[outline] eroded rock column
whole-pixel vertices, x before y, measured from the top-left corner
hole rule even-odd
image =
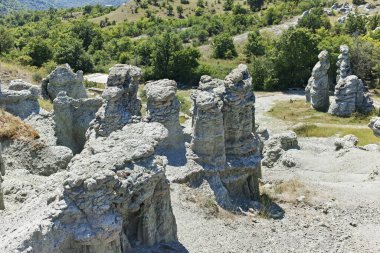
[[[101,98],[93,98],[75,99],[67,96],[66,92],[60,92],[54,100],[54,110],[55,132],[57,139],[57,144],[68,147],[72,150],[74,154],[80,153],[84,146],[86,141],[86,131],[88,130],[90,123],[95,117],[96,113],[102,105],[103,101]]]
[[[129,65],[123,65],[119,64],[110,69],[110,73],[108,78],[107,87],[102,95],[104,102],[102,106],[98,111],[95,118],[91,123],[90,129],[87,133],[87,139],[94,137],[95,138],[102,136],[104,137],[116,130],[120,130],[124,126],[129,123],[133,122],[135,117],[141,116],[141,102],[137,96],[139,81],[142,74],[140,68]]]
[[[322,111],[327,111],[329,107],[329,89],[328,72],[330,65],[328,58],[328,51],[323,51],[318,55],[319,61],[313,68],[312,75],[308,82],[308,86],[305,91],[309,90],[309,100],[307,97],[307,101],[311,103],[311,105],[315,110]]]
[[[1,144],[0,146],[0,210],[4,210],[5,208],[5,206],[3,196],[2,182],[2,176],[6,175],[5,174],[5,167],[4,162],[2,157]]]
[[[220,95],[213,89],[218,87],[222,88],[221,80],[215,79],[211,79],[211,77],[203,76],[198,90],[194,92],[191,97],[193,101],[193,130],[191,144],[190,148],[194,154],[194,160],[206,168],[219,169],[223,169],[226,162],[225,148],[224,129],[222,107],[223,109],[223,102]]]
[[[162,151],[168,158],[170,163],[176,164],[180,162],[175,160],[185,160],[185,150],[183,132],[179,120],[179,115],[180,103],[176,97],[177,85],[175,81],[166,79],[157,81],[149,82],[145,85],[145,89],[147,98],[147,115],[146,120],[149,122],[158,122],[164,125],[168,130],[169,135],[163,142],[160,147]]]
[[[223,109],[224,126],[225,136],[225,147],[227,156],[236,156],[247,155],[256,151],[253,132],[254,132],[253,119],[253,115],[252,113],[254,109],[255,97],[252,90],[252,79],[248,72],[248,69],[246,65],[241,64],[228,75],[226,77],[224,81],[225,91],[223,95],[223,100],[224,104]]]

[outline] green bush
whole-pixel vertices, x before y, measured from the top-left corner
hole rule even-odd
[[[217,36],[213,39],[212,48],[213,46],[213,54],[215,58],[219,58],[224,59],[232,58],[237,56],[237,52],[234,45],[233,40],[233,39],[228,33],[224,33]]]

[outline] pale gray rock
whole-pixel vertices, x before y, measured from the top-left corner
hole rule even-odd
[[[15,236],[5,238],[2,245],[7,245],[7,252],[31,252],[48,253],[52,252],[63,253],[73,252],[77,253],[94,252],[100,253],[109,252],[140,252],[139,249],[144,249],[148,252],[154,252],[148,248],[161,243],[169,243],[177,240],[176,223],[171,206],[169,184],[165,176],[166,159],[155,154],[155,149],[160,142],[167,137],[168,131],[159,123],[138,123],[126,125],[122,130],[112,132],[109,137],[100,137],[89,141],[84,150],[71,161],[67,172],[52,179],[48,187],[56,190],[51,192],[47,191],[28,200],[24,207],[34,219],[33,223],[24,222],[21,227],[17,227]]]
[[[245,209],[253,206],[259,198],[258,179],[261,175],[260,163],[261,159],[259,139],[254,134],[254,105],[255,99],[252,89],[252,80],[245,65],[239,65],[223,81],[206,76],[202,77],[198,90],[192,93],[193,107],[192,138],[188,154],[187,172],[177,177],[174,181],[184,183],[199,185],[201,180],[206,180],[211,188],[219,205],[225,208],[235,210],[238,205]]]
[[[376,117],[372,118],[368,126],[369,126],[370,130],[371,128],[375,136],[380,137],[380,117]]]
[[[75,99],[67,96],[66,92],[60,92],[54,100],[54,110],[55,132],[57,139],[57,144],[70,148],[74,154],[80,153],[84,146],[86,141],[86,132],[90,126],[90,122],[94,119],[96,113],[102,105],[103,101],[101,98],[89,98]]]
[[[76,99],[81,98],[87,98],[87,95],[85,87],[83,83],[83,72],[81,71],[74,73],[70,66],[67,64],[59,66],[49,74],[46,78],[42,80],[41,87],[41,91],[42,95],[45,99],[49,99],[52,101],[56,98],[58,94],[62,91],[66,92],[68,96]]]
[[[15,79],[17,80],[12,80],[9,85],[8,88],[10,90],[18,91],[27,90],[31,91],[32,94],[36,96],[37,96],[40,94],[40,90],[38,87],[27,82],[22,80],[23,79]]]
[[[274,135],[267,140],[264,144],[263,157],[262,161],[262,165],[270,168],[274,167],[281,158],[288,150],[293,149],[300,149],[298,142],[296,133],[290,131],[288,132]],[[294,162],[288,163],[290,164]]]
[[[175,81],[166,79],[145,83],[145,89],[147,100],[147,115],[145,119],[148,122],[160,122],[168,131],[168,137],[164,140],[160,146],[160,150],[162,154],[168,157],[170,164],[174,165],[184,163],[185,157],[184,135],[179,120],[179,113],[180,103],[176,97],[177,85]]]
[[[5,175],[5,167],[4,162],[2,156],[1,145],[0,147],[0,210],[4,210],[5,208],[3,192],[2,183],[3,180],[2,177],[3,176]]]
[[[198,90],[191,95],[194,104],[193,119],[193,130],[191,144],[191,149],[194,154],[194,160],[205,167],[224,168],[226,160],[223,118],[222,108],[223,106],[223,100],[213,92]]]
[[[61,146],[48,146],[43,141],[37,140],[30,141],[10,140],[2,140],[3,150],[3,157],[6,166],[13,169],[24,169],[28,171],[32,174],[48,176],[66,169],[73,156],[72,152],[69,148]]]
[[[370,96],[368,89],[358,77],[354,75],[352,75],[345,78],[340,78],[338,83],[335,88],[334,97],[328,112],[331,114],[342,117],[349,116],[355,112],[367,114],[374,110],[373,102]]]
[[[13,83],[12,89],[6,89],[0,90],[0,107],[6,111],[12,114],[21,118],[21,119],[25,119],[33,114],[38,114],[40,111],[40,107],[38,101],[38,93],[39,95],[38,89],[33,88],[33,86],[25,83],[19,86]]]
[[[337,75],[336,82],[339,83],[339,81],[341,78],[343,79],[347,77],[352,73],[351,69],[351,65],[349,51],[349,47],[346,45],[342,45],[340,46],[340,50],[341,54],[338,56],[337,67]]]
[[[96,138],[100,136],[107,136],[114,131],[122,128],[127,124],[136,121],[136,117],[141,116],[141,102],[137,95],[139,83],[142,73],[140,68],[129,65],[123,65],[119,64],[110,69],[110,73],[108,79],[107,86],[102,95],[104,102],[102,106],[96,114],[95,119],[91,122],[89,130],[87,133],[87,139]]]
[[[226,155],[237,156],[245,155],[256,152],[257,148],[255,144],[253,132],[254,132],[254,126],[253,124],[254,120],[253,115],[255,99],[253,92],[252,79],[248,72],[248,69],[246,65],[241,64],[228,75],[226,77],[224,81],[225,91],[223,95],[223,101],[224,105],[222,111],[223,111]]]
[[[330,65],[328,58],[328,51],[323,51],[318,55],[319,61],[313,68],[312,75],[309,80],[307,86],[305,90],[306,96],[306,100],[311,103],[311,105],[315,110],[322,111],[327,111],[329,107],[329,89],[328,72]]]
[[[347,135],[342,138],[337,138],[334,143],[335,146],[337,151],[343,149],[348,149],[356,147],[359,141],[359,140],[356,136],[352,135]]]

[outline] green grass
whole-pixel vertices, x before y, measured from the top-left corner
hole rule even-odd
[[[322,123],[327,124],[350,125],[367,125],[370,120],[373,116],[376,116],[375,112],[370,115],[364,115],[357,113],[350,117],[345,118],[334,116],[330,114],[316,111],[309,106],[311,105],[301,100],[293,100],[293,102],[287,101],[279,101],[269,110],[268,114],[273,117],[286,121],[297,123]]]
[[[51,111],[53,110],[53,103],[49,100],[47,100],[40,98],[39,97],[38,101],[41,108],[45,110],[50,112]]]
[[[369,144],[380,144],[380,139],[376,137],[370,129],[359,129],[339,127],[322,127],[310,124],[311,125],[305,125],[298,127],[294,129],[298,136],[307,137],[330,137],[334,136],[338,137],[342,137],[346,135],[352,134],[359,138],[358,146],[363,146]]]
[[[190,110],[192,103],[190,96],[192,91],[191,89],[188,89],[184,90],[178,90],[177,93],[177,99],[179,100],[180,104],[180,112],[181,112],[188,115],[190,114],[189,110]]]

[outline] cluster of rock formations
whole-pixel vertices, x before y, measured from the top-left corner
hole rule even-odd
[[[171,206],[169,182],[165,174],[167,166],[187,172],[181,180],[178,176],[177,181],[194,183],[198,180],[207,180],[214,192],[216,199],[221,206],[235,210],[237,205],[248,208],[259,199],[258,179],[261,175],[261,153],[265,137],[255,133],[254,109],[255,97],[252,90],[252,80],[245,65],[240,65],[223,80],[203,76],[198,89],[191,95],[194,102],[190,139],[186,142],[184,131],[179,121],[179,102],[176,96],[177,86],[175,81],[165,79],[146,83],[147,115],[141,118],[141,102],[137,95],[141,73],[139,68],[128,65],[117,65],[111,68],[107,86],[100,98],[88,98],[83,83],[83,72],[74,73],[68,65],[58,66],[41,84],[42,96],[52,101],[55,109],[52,113],[36,111],[21,114],[10,106],[29,102],[29,95],[36,103],[41,90],[18,80],[11,85],[13,91],[0,92],[0,103],[4,103],[6,110],[22,118],[40,132],[40,140],[1,140],[0,175],[4,175],[4,168],[11,174],[18,174],[19,186],[13,185],[14,181],[5,181],[6,199],[17,198],[23,212],[8,214],[11,221],[21,221],[26,218],[21,213],[27,213],[35,218],[33,223],[24,222],[4,241],[4,252],[128,252],[177,241],[176,223]],[[30,189],[28,194],[20,193],[25,184],[24,180],[35,180],[37,185],[27,184]],[[10,100],[12,92],[25,98],[19,100]],[[0,209],[4,209],[2,189],[0,190]],[[3,229],[7,231],[15,224],[7,223]],[[23,194],[20,198],[12,195]]]
[[[360,79],[356,76],[351,74],[351,66],[348,46],[342,45],[340,48],[341,53],[338,58],[337,66],[338,66],[335,90],[333,99],[330,105],[329,101],[328,80],[328,75],[327,73],[330,65],[328,61],[328,55],[327,51],[322,51],[319,56],[320,61],[315,66],[313,70],[312,75],[305,90],[307,102],[310,102],[313,108],[320,111],[328,111],[328,113],[341,117],[346,117],[351,115],[356,112],[367,114],[372,112],[374,108],[368,89]]]

